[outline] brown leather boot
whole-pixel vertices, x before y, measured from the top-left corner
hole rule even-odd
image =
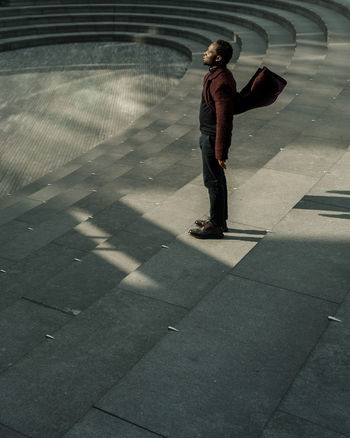
[[[201,239],[220,239],[224,237],[223,230],[221,227],[217,227],[208,222],[202,228],[190,229],[188,233],[194,237]]]
[[[207,224],[209,223],[209,220],[202,219],[198,219],[195,221],[195,225],[196,225],[201,228],[202,228]],[[228,232],[228,228],[225,220],[224,226],[222,228],[223,232]]]

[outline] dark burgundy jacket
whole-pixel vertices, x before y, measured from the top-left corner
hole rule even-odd
[[[216,134],[215,155],[217,160],[226,160],[231,142],[233,119],[233,115],[242,113],[252,109],[272,105],[288,83],[285,79],[268,69],[267,67],[259,68],[244,88],[239,92],[236,91],[236,83],[230,71],[225,67],[219,67],[209,78],[210,72],[204,77],[204,88],[203,93],[206,104],[216,113]]]
[[[228,150],[231,143],[234,109],[234,97],[236,94],[236,83],[230,70],[225,67],[218,67],[214,73],[210,76],[210,72],[204,77],[203,94],[205,102],[209,108],[216,112],[216,130],[215,153],[216,160],[226,160],[228,157]]]
[[[252,109],[270,105],[275,102],[279,95],[287,85],[287,81],[283,78],[265,67],[258,69],[245,87],[240,92],[236,94],[234,101],[234,114],[239,114]]]

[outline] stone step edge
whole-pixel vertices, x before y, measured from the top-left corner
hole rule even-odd
[[[289,5],[288,3],[278,0],[249,0],[253,4],[270,6],[277,9],[279,8],[288,10],[292,12],[298,12],[306,16],[317,24],[323,29],[325,34],[327,33],[327,27],[323,20],[315,13],[302,6],[296,5]],[[232,2],[219,1],[215,2],[211,1],[196,0],[192,0],[191,5],[198,5],[199,8],[207,7],[209,6],[216,11],[222,9],[226,12],[235,6],[231,3],[240,3],[240,0],[232,0]],[[185,7],[189,4],[183,0],[170,0],[166,5],[174,4],[175,6],[184,5]],[[59,3],[49,6],[53,8],[65,8],[73,7],[74,4]],[[12,9],[18,9],[22,8],[24,13],[29,7],[11,7],[9,8],[3,8],[3,12],[5,13]],[[137,5],[142,2],[136,0],[136,1],[130,0],[124,4],[128,6]],[[117,6],[115,2],[110,3],[105,3],[106,7]],[[96,0],[92,0],[88,3],[88,7],[92,6]],[[30,7],[33,9],[43,7],[39,5]],[[154,2],[148,0],[148,5],[152,6]],[[80,3],[75,3],[75,6],[79,7]],[[96,7],[101,7],[101,5],[96,4]],[[86,7],[86,0],[83,5]],[[145,6],[143,2],[141,6]],[[156,3],[158,1],[152,0]],[[247,7],[245,4],[243,7]],[[264,13],[263,9],[261,13]],[[259,10],[260,14],[261,10]]]

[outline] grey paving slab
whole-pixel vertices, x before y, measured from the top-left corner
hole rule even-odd
[[[0,225],[4,224],[12,220],[17,218],[27,211],[32,209],[39,205],[40,205],[40,201],[33,200],[26,198],[24,198],[7,207],[3,209],[2,209],[0,221]]]
[[[69,248],[74,248],[78,249],[82,251],[89,251],[93,249],[113,235],[105,229],[98,226],[93,223],[92,219],[83,222],[79,224],[71,230],[54,240],[53,243],[65,246]]]
[[[183,125],[178,123],[174,123],[166,129],[164,131],[166,134],[171,136],[175,138],[175,139],[178,138],[182,137],[194,128],[191,126]],[[186,101],[184,104],[185,112],[187,107],[188,108]]]
[[[259,115],[260,114],[248,112],[241,115],[234,116],[233,127],[233,132],[239,131],[241,133],[243,130],[248,135],[263,127],[266,123],[266,121],[261,119],[255,118],[255,114],[258,118]],[[236,143],[235,140],[235,136],[233,136],[233,144],[232,142],[233,148]]]
[[[79,183],[87,177],[91,171],[91,163],[84,163],[76,169],[57,180],[49,187],[46,189],[51,189],[54,194],[56,189],[57,190],[67,189]],[[30,197],[34,199],[37,197],[40,197],[40,190],[39,193],[35,193]],[[46,194],[44,189],[41,195],[45,200]]]
[[[4,209],[9,206],[13,205],[23,199],[18,193],[14,194],[8,193],[7,194],[1,197],[0,198],[0,206],[3,210]]]
[[[305,201],[300,203],[274,228],[274,232],[270,234],[244,259],[234,268],[233,273],[248,278],[311,295],[336,302],[342,302],[348,290],[350,277],[348,266],[350,248],[348,242],[348,222],[334,217],[328,217],[327,212],[320,208],[319,204]]]
[[[202,163],[200,151],[199,145],[198,147],[197,144],[190,144],[191,148],[187,151],[185,156],[181,156],[183,157],[179,160],[179,163],[185,165],[189,165],[196,169],[197,169],[197,175],[194,179],[198,178],[199,175],[202,179],[203,182],[202,171]],[[193,179],[191,182],[192,183]]]
[[[165,120],[161,119],[163,118],[159,118],[157,119],[152,121],[149,125],[149,127],[159,132],[166,129],[170,126],[169,121]]]
[[[98,145],[93,149],[88,152],[83,154],[76,158],[70,161],[70,163],[78,163],[87,168],[102,169],[106,169],[111,165],[115,165],[119,159],[123,157],[127,152],[126,148],[119,142],[116,146],[114,150],[106,150],[102,147],[110,144],[108,140]],[[123,136],[116,136],[120,140]],[[57,170],[52,173],[56,174]],[[114,141],[116,142],[116,138]],[[128,130],[125,131],[128,132]]]
[[[159,226],[156,220],[152,220],[154,215],[151,213],[150,218],[141,216],[143,217],[134,218],[130,221],[130,225],[124,229],[127,231],[133,233],[137,235],[141,238],[147,238],[149,242],[152,242],[152,245],[156,245],[160,248],[162,244],[168,244],[175,239],[176,235],[174,234],[173,230],[169,229],[165,226]]]
[[[342,91],[343,87],[341,86],[333,86],[327,85],[327,86],[315,88],[308,87],[302,90],[300,86],[296,88],[294,94],[295,95],[294,100],[296,105],[310,105],[311,102],[313,106],[318,106],[322,108],[333,102],[334,98]],[[313,126],[307,130],[306,135],[312,135],[311,130],[315,130],[315,126]],[[327,138],[331,138],[328,135]]]
[[[115,257],[119,254],[120,263],[124,268],[125,270],[129,272],[135,269],[145,262],[152,256],[159,251],[161,247],[160,240],[150,239],[146,234],[139,233],[135,230],[129,229],[131,231],[121,230],[112,237],[99,245],[95,250],[95,254],[99,255],[100,251],[108,259],[108,252],[114,253]]]
[[[167,147],[174,152],[174,149],[179,150],[181,147],[181,143],[186,136],[175,138],[165,132],[162,132],[153,140],[151,144],[145,143],[138,149],[140,153],[144,153],[147,158],[150,154],[154,155],[165,152]],[[189,127],[193,129],[193,125]],[[181,140],[179,143],[179,139]]]
[[[90,253],[86,255],[81,259],[73,258],[67,268],[63,270],[35,289],[25,291],[25,297],[50,306],[64,310],[67,309],[83,310],[116,286],[129,272],[125,270],[125,264],[118,263],[120,256],[119,252],[112,246],[104,249],[98,247]]]
[[[300,131],[300,127],[297,125],[292,123],[288,126],[281,121],[280,122],[277,118],[273,118],[266,122],[262,128],[256,131],[256,135],[253,137],[258,139],[262,142],[266,141],[267,143],[280,145],[287,144],[293,140],[299,135]],[[276,105],[276,112],[280,111]]]
[[[335,110],[336,111],[327,111],[327,115],[320,116],[310,127],[304,129],[303,134],[311,136],[321,136],[322,138],[333,139],[338,139],[344,142],[344,145],[350,143],[350,136],[348,126],[348,115]]]
[[[185,170],[189,164],[192,168],[190,161],[187,166],[185,159],[191,155],[192,149],[199,147],[199,140],[200,134],[198,129],[193,129],[190,134],[183,137],[170,143],[164,151],[165,152],[177,153],[182,158],[181,162],[181,166],[184,165]],[[180,162],[176,164],[179,165]]]
[[[130,290],[168,302],[191,308],[217,284],[233,266],[253,248],[257,241],[243,235],[241,231],[247,229],[244,225],[232,224],[235,230],[220,241],[202,241],[195,239],[186,233],[181,235],[175,240],[168,242],[164,238],[163,243],[169,248],[163,248],[139,268],[124,278],[120,285],[121,289]]]
[[[120,159],[118,164],[130,166],[131,169],[135,165],[139,164],[140,160],[145,160],[147,156],[147,152],[142,151],[140,146],[136,146],[134,145],[127,140],[127,145],[129,149],[127,153]],[[153,144],[153,142],[149,143],[146,144],[148,145]]]
[[[123,195],[127,195],[130,197],[138,198],[144,201],[157,202],[161,202],[181,188],[199,174],[199,169],[179,162],[162,171],[153,177],[138,178],[139,177],[134,178],[131,174],[127,177],[123,176],[108,186],[112,190]]]
[[[349,86],[349,82],[347,82],[347,84],[342,91],[333,101],[330,105],[330,109],[333,111],[336,111],[344,113],[349,113],[350,111],[349,98],[350,87]]]
[[[0,269],[2,269],[1,274],[5,274],[8,270],[9,272],[16,264],[16,262],[12,261],[9,260],[4,258],[0,258],[0,263],[1,267]],[[3,278],[6,276],[2,275]],[[5,272],[3,272],[4,270]]]
[[[142,428],[124,421],[109,414],[96,409],[92,409],[87,413],[85,417],[68,432],[64,436],[64,438],[79,438],[83,436],[87,438],[99,437],[110,438],[152,438],[159,437],[159,434],[155,434]]]
[[[299,105],[294,102],[292,102],[281,111],[277,111],[273,122],[282,123],[288,122],[293,123],[297,123],[300,128],[311,123],[315,119],[324,113],[327,109],[316,106],[310,105]]]
[[[198,175],[198,168],[194,168],[191,166],[185,165],[182,163],[175,163],[171,168],[164,171],[159,174],[154,180],[154,184],[167,188],[175,190],[182,188],[185,184],[189,183],[192,179]],[[181,144],[181,141],[178,142]]]
[[[143,215],[143,219],[149,221],[154,225],[171,233],[176,236],[185,232],[194,221],[196,218],[200,217],[208,211],[209,205],[208,194],[200,187],[193,185],[189,188],[187,184],[181,189],[171,196],[160,205]]]
[[[155,108],[151,112],[153,119],[159,117],[169,122],[169,125],[176,122],[182,118],[185,111],[186,110],[182,107],[176,107],[171,110],[164,111],[159,107]],[[166,97],[173,99],[174,97],[173,95],[169,95]]]
[[[322,177],[344,154],[344,143],[331,139],[317,138],[302,135],[289,144],[265,165],[266,168],[295,173],[318,178]]]
[[[19,433],[4,426],[0,425],[0,433],[2,438],[23,438],[25,435]]]
[[[63,234],[88,217],[89,214],[84,212],[81,213],[83,217],[77,218],[72,213],[70,214],[58,212],[47,221],[42,223],[35,227],[30,227],[11,241],[4,244],[1,248],[1,254],[6,254],[6,258],[14,260],[20,260],[37,250],[45,246],[62,234]]]
[[[222,437],[233,436],[257,437],[310,351],[327,324],[327,314],[335,309],[335,305],[258,283],[227,276],[177,327],[181,331],[170,333],[149,353],[104,397],[98,402],[97,406],[122,418],[167,436],[189,438],[208,436]]]
[[[159,203],[154,201],[152,198],[147,199],[143,199],[136,197],[138,196],[132,197],[136,194],[131,193],[129,197],[129,195],[122,196],[119,201],[126,206],[130,207],[131,217],[133,217],[138,215],[142,215],[159,204]]]
[[[186,141],[191,144],[192,142],[196,144],[197,145],[199,145],[199,138],[200,134],[199,129],[199,122],[198,124],[185,134],[181,139],[183,142],[187,142]],[[179,147],[179,144],[177,143],[172,142],[172,143],[171,147],[175,147],[173,146]],[[198,104],[198,102],[200,97],[200,93],[199,93],[196,99]],[[198,113],[198,106],[197,108],[197,115]]]
[[[130,293],[114,293],[107,296],[54,334],[55,339],[45,342],[0,376],[1,397],[0,402],[0,423],[33,437],[60,437],[72,427],[107,390],[111,387],[166,333],[168,325],[175,325],[184,315],[183,309]]]
[[[349,436],[350,430],[349,412],[348,407],[350,402],[349,379],[349,354],[348,347],[350,331],[349,317],[350,311],[350,300],[348,295],[336,314],[336,316],[344,322],[336,324],[330,323],[328,328],[313,351],[311,356],[298,375],[281,407],[284,411],[301,417],[339,433]]]
[[[16,220],[12,220],[2,225],[0,225],[0,243],[2,244],[17,237],[17,235],[21,233],[30,226],[27,222],[27,224],[21,221]]]
[[[262,139],[258,137],[254,139],[254,132],[253,134],[243,131],[237,131],[234,137],[233,143],[229,151],[229,164],[236,169],[259,169],[262,167],[280,151],[280,148],[285,146],[285,140],[280,145],[273,142],[266,142]]]
[[[339,208],[344,207],[350,210],[350,194],[348,188],[349,188],[350,180],[347,170],[350,163],[350,153],[346,152],[341,158],[310,191],[308,195],[310,200],[314,200],[316,202],[321,202],[330,205],[338,206]]]
[[[61,190],[58,195],[30,210],[18,217],[18,221],[23,221],[32,225],[32,226],[48,220],[52,218],[57,212],[65,209],[69,207],[73,204],[84,198],[90,194],[90,192],[86,190],[77,190],[73,188],[63,191]]]
[[[113,235],[122,228],[124,228],[128,225],[133,222],[133,220],[139,216],[138,213],[133,210],[127,205],[119,200],[111,204],[101,211],[94,214],[92,218],[89,220],[87,225],[91,225],[91,226],[101,230],[102,234]],[[76,228],[77,232],[84,224],[81,224]],[[85,233],[82,231],[86,235],[90,235]]]
[[[148,127],[141,130],[134,135],[128,138],[128,144],[129,144],[136,147],[145,143],[152,143],[152,140],[159,135],[159,132],[149,127]]]
[[[209,208],[209,199],[207,189],[203,185],[202,176],[203,175],[199,174],[200,184],[196,184],[192,181],[184,186],[178,190],[160,205],[166,209],[167,207],[172,208],[178,207],[178,210],[184,211],[185,215],[189,210],[193,216],[193,213],[200,214],[204,207],[207,211]],[[195,155],[195,159],[199,161],[198,152]],[[171,220],[171,214],[169,218]]]
[[[56,184],[62,189],[68,189],[73,186],[78,182],[77,187],[84,184],[84,182],[92,182],[96,188],[100,187],[109,182],[128,171],[130,167],[122,164],[118,161],[113,163],[114,160],[110,160],[110,164],[103,167],[99,167],[97,163],[96,166],[93,160],[91,164],[90,163],[87,169],[82,170],[81,175],[72,175],[61,180]]]
[[[38,201],[42,202],[46,202],[50,199],[59,195],[62,189],[62,188],[56,185],[45,185],[47,186],[41,188],[36,192],[31,194],[29,198],[29,199]]]
[[[327,63],[319,71],[315,77],[315,79],[319,80],[323,84],[327,83],[327,77],[332,76],[332,82],[334,85],[339,87],[339,93],[335,94],[335,97],[338,98],[342,94],[343,90],[347,85],[348,73],[346,70],[346,62],[344,62],[343,56],[348,56],[350,52],[350,47],[349,42],[343,42],[343,46],[340,51],[339,44],[335,41],[339,36],[339,32],[335,32],[331,37],[334,43],[330,42],[327,49],[328,54],[326,59]],[[347,40],[349,40],[347,35]]]
[[[85,154],[83,157],[81,156],[76,159],[71,161],[60,167],[52,170],[50,169],[45,175],[40,177],[36,179],[32,182],[19,189],[16,193],[18,195],[30,197],[30,195],[39,191],[44,188],[49,184],[52,184],[58,180],[75,171],[80,167],[82,162],[86,159]]]
[[[74,204],[75,208],[87,211],[90,216],[93,215],[102,210],[112,203],[119,199],[122,195],[116,189],[119,185],[119,179],[116,181],[109,183],[95,191],[89,191],[88,195],[78,201]]]
[[[84,178],[74,186],[77,190],[84,190],[87,192],[94,192],[98,191],[107,183],[114,180],[116,176],[109,174],[110,175],[97,174],[96,172],[92,172],[85,178]],[[62,188],[62,190],[64,190],[68,188],[67,186],[66,188]]]
[[[43,285],[53,276],[57,275],[59,271],[69,266],[74,258],[83,258],[84,253],[76,249],[72,249],[53,244],[49,244],[31,254],[17,263],[13,262],[8,265],[5,260],[1,265],[1,269],[6,269],[6,274],[2,274],[0,278],[1,284],[0,309],[3,309],[12,304],[29,291],[35,290]]]
[[[272,118],[272,120],[266,120],[261,129],[254,129],[254,123],[250,131],[248,128],[247,130],[234,132],[230,156],[235,167],[242,168],[240,167],[250,168],[255,167],[260,168],[265,164],[279,152],[280,148],[283,148],[292,141],[299,135],[300,130],[297,126],[286,122],[283,126]],[[257,117],[260,117],[258,110],[256,110]],[[278,112],[278,106],[273,113]],[[268,117],[271,119],[271,115]]]
[[[185,110],[190,113],[188,114],[184,114],[184,116],[178,120],[177,121],[176,123],[179,125],[190,126],[192,127],[197,125],[198,121],[198,114],[196,114],[196,111],[190,107]]]
[[[259,171],[229,197],[229,204],[231,212],[230,218],[232,221],[244,223],[267,229],[274,227],[315,183],[317,180],[312,177],[262,168]]]
[[[343,438],[346,436],[338,433],[298,417],[281,412],[277,412],[273,417],[268,426],[264,431],[261,438],[320,438],[318,437],[327,438]]]
[[[127,129],[125,139],[127,139],[130,135],[130,133],[137,133],[139,129],[143,129],[144,128],[152,125],[155,121],[154,117],[150,114],[150,110],[142,115],[132,122],[129,128]],[[158,103],[157,107],[162,104],[163,103]],[[168,122],[165,120],[163,120],[163,122]],[[116,137],[119,138],[119,136]]]
[[[139,178],[143,180],[149,177],[153,177],[153,178],[161,172],[168,168],[176,162],[181,158],[173,153],[165,154],[160,153],[155,156],[141,160],[128,172],[125,175],[126,177]]]
[[[122,176],[110,183],[105,185],[102,190],[99,190],[96,195],[96,203],[99,208],[97,200],[101,193],[105,196],[106,193],[107,200],[114,197],[114,200],[124,197],[139,199],[142,203],[153,202],[162,202],[168,195],[174,191],[174,189],[166,187],[156,183],[156,179],[149,179],[148,177],[143,180],[140,178],[136,178]],[[107,206],[111,203],[109,202]]]
[[[186,55],[168,48],[144,44],[99,42],[51,45],[49,51],[45,46],[25,49],[3,55],[1,66],[8,73],[1,76],[1,82],[6,93],[3,94],[3,111],[7,116],[0,121],[3,134],[2,147],[2,163],[3,175],[1,189],[3,194],[17,189],[43,175],[49,170],[60,166],[75,158],[109,137],[118,133],[129,126],[131,122],[158,103],[179,80],[186,70],[188,60]],[[147,51],[156,57],[160,62],[149,63]],[[182,69],[177,61],[185,61]],[[87,89],[95,91],[87,95]],[[120,59],[119,55],[125,59],[120,63]],[[61,67],[57,70],[57,61]],[[156,78],[149,82],[149,77]],[[40,160],[35,159],[40,154]]]
[[[232,165],[231,160],[227,164],[226,176],[228,189],[230,191],[237,189],[244,185],[252,176],[256,174],[259,169],[257,168],[233,168],[229,167]],[[192,183],[200,184],[203,187],[202,176]],[[229,206],[230,209],[233,206]]]
[[[20,300],[0,313],[0,328],[2,333],[7,335],[1,337],[0,348],[0,373],[5,371],[7,368],[12,366],[19,360],[46,340],[45,335],[53,333],[66,323],[73,317],[57,311],[23,300]]]

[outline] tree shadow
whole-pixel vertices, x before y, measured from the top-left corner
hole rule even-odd
[[[294,208],[300,209],[311,210],[322,210],[338,212],[343,212],[345,213],[350,210],[350,197],[340,196],[329,196],[309,195],[305,195],[302,200],[298,202]],[[344,219],[348,218],[348,214],[338,215],[331,215],[319,214],[326,217],[331,217]],[[329,191],[326,193],[331,193],[343,195],[350,193],[346,191]]]
[[[346,214],[334,215],[324,214],[320,214],[320,216],[327,217],[331,217],[339,219],[350,219],[350,214]]]
[[[350,196],[350,191],[344,191],[334,190],[330,190],[332,191],[327,191],[327,193],[331,193],[338,194],[346,195]]]
[[[309,276],[321,265],[326,299],[331,299],[332,288],[336,288],[338,301],[343,292],[339,274],[333,281],[328,255],[336,251],[338,257],[349,250],[345,245],[328,241],[307,241],[309,254],[305,257],[305,242],[274,237],[261,243],[266,246],[263,258],[260,244],[249,258],[243,258],[266,235],[266,231],[246,228],[230,228],[230,235],[219,241],[200,241],[175,230],[171,221],[185,224],[188,218],[182,219],[193,199],[188,199],[186,190],[180,199],[177,194],[187,186],[198,172],[195,168],[177,180],[166,169],[149,182],[124,174],[105,184],[96,187],[97,192],[89,192],[93,178],[80,184],[80,190],[87,189],[86,195],[76,202],[69,201],[69,193],[60,194],[33,208],[6,225],[7,233],[0,227],[1,246],[0,259],[12,262],[6,274],[1,274],[1,316],[6,319],[7,331],[15,348],[7,350],[0,363],[0,387],[2,394],[12,394],[17,403],[21,404],[21,421],[28,425],[23,432],[30,433],[33,427],[40,435],[62,434],[82,417],[93,404],[122,379],[125,374],[166,334],[167,325],[174,326],[225,277],[240,260],[238,275],[281,287],[299,291],[301,281],[310,294],[319,286],[318,276]],[[41,319],[46,312],[57,312],[66,318],[54,326],[54,342],[51,346],[42,342],[42,333],[34,333],[29,324],[36,325],[37,321],[26,322],[26,333],[20,326],[18,304],[25,302],[27,308],[41,307]],[[0,404],[3,424],[14,425],[17,421],[6,396]],[[30,388],[24,383],[29,377],[32,383]],[[40,330],[48,332],[44,322]],[[24,225],[21,233],[17,228],[19,224]],[[168,220],[162,223],[164,211]],[[74,397],[63,396],[74,391]],[[283,336],[288,336],[288,326]]]

